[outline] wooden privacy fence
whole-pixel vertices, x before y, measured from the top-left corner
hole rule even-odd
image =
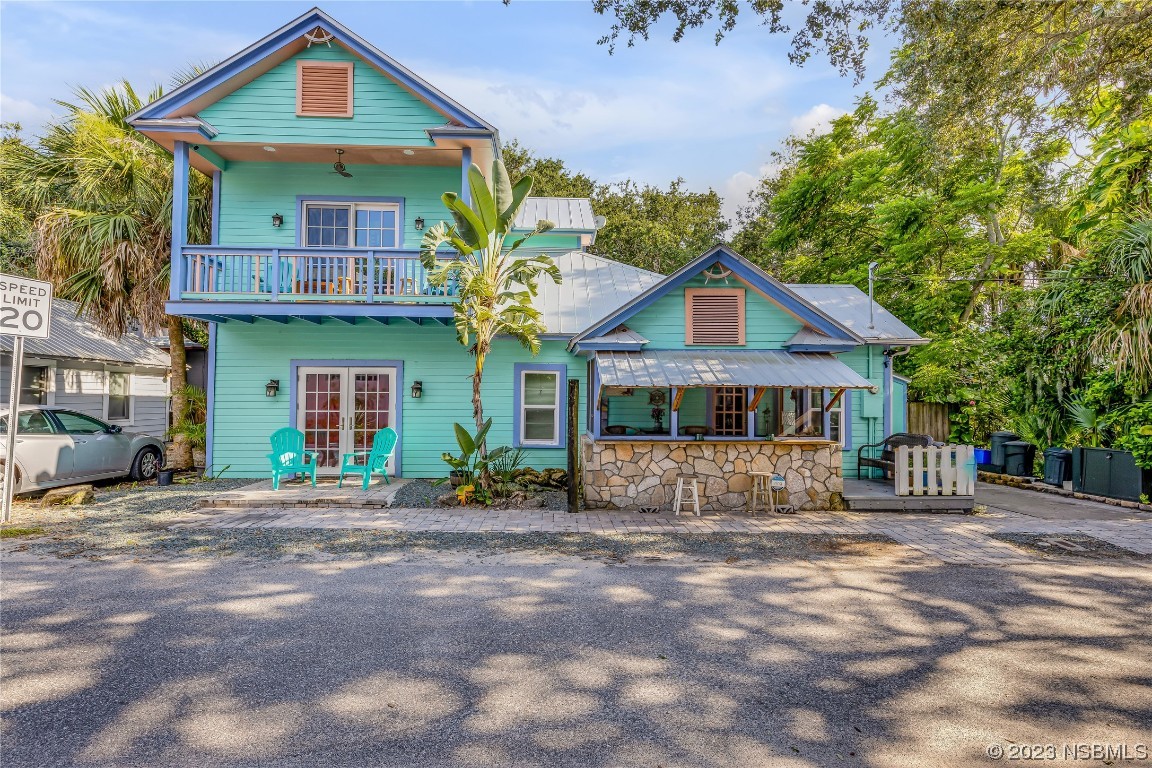
[[[897,496],[921,495],[974,496],[976,473],[974,447],[966,445],[946,445],[941,447],[921,447],[897,446],[895,454],[895,491]]]
[[[942,442],[947,441],[951,430],[950,413],[950,408],[949,404],[922,402],[908,402],[908,411],[907,431],[911,433],[931,435],[934,440]]]

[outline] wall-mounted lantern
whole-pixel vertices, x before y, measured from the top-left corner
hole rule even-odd
[[[411,389],[411,397],[414,399],[420,399],[422,396],[422,381],[417,380],[412,384]]]
[[[272,398],[277,397],[279,386],[279,380],[271,379],[266,385],[266,389],[265,393],[267,397]]]
[[[272,223],[273,227],[278,228],[282,226],[284,220],[282,215],[278,213],[274,213],[272,217]]]
[[[425,225],[425,219],[422,217],[416,217],[414,224],[416,230],[419,231],[423,230]]]

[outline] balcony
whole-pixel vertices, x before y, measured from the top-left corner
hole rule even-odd
[[[174,298],[184,301],[338,302],[452,304],[456,295],[456,286],[434,287],[430,283],[417,251],[301,248],[285,249],[214,246],[185,246],[182,251],[182,267],[176,276],[179,292]]]

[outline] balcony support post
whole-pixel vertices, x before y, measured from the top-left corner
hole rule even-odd
[[[271,287],[271,301],[278,301],[278,296],[280,291],[281,271],[281,262],[279,249],[273,249],[270,259],[270,271],[269,280]]]
[[[471,205],[471,199],[469,179],[469,172],[472,162],[472,151],[470,147],[464,147],[462,151],[462,156],[461,171],[462,175],[461,184],[461,200],[467,205]]]
[[[368,253],[367,264],[367,271],[365,289],[366,302],[371,303],[374,301],[374,297],[376,280],[376,252],[372,251]]]
[[[174,162],[173,171],[173,196],[171,232],[170,300],[178,301],[185,287],[186,266],[182,249],[187,245],[189,172],[189,150],[187,142],[175,141],[173,153]]]

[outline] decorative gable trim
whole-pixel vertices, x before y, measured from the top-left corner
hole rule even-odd
[[[290,46],[299,44],[305,34],[312,33],[318,28],[335,36],[336,42],[381,71],[460,126],[487,130],[495,133],[495,128],[336,21],[319,9],[313,9],[264,38],[153,102],[127,118],[127,122],[134,125],[139,119],[159,119],[180,115],[192,103],[219,89],[221,98],[245,83],[245,72],[262,64],[266,59],[278,63],[289,57],[277,53]]]
[[[717,346],[741,346],[745,344],[745,290],[740,288],[686,288],[685,293],[685,344],[690,345]]]
[[[300,59],[297,63],[297,86],[296,115],[302,117],[353,117],[353,96],[354,62],[334,62]]]
[[[774,278],[724,245],[717,245],[634,298],[612,313],[575,336],[568,346],[572,350],[585,339],[605,334],[672,291],[683,286],[705,270],[717,265],[731,271],[733,275],[805,324],[830,337],[857,345],[864,343],[864,339]]]

